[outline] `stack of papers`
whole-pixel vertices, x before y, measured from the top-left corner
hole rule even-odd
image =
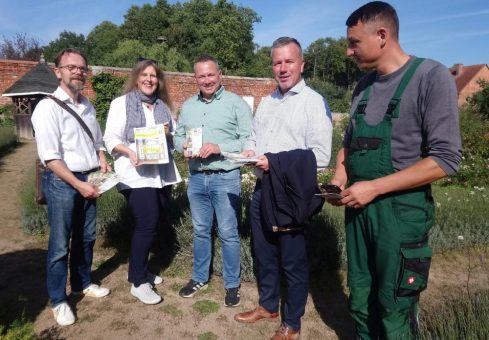
[[[258,162],[258,157],[243,157],[241,154],[237,153],[221,152],[222,155],[228,160],[234,163],[243,164],[241,165],[248,164],[254,164]]]
[[[115,172],[106,172],[104,173],[100,171],[95,171],[97,172],[90,173],[88,176],[88,182],[94,185],[98,188],[100,193],[103,193],[107,191],[113,187],[119,182],[119,178]]]

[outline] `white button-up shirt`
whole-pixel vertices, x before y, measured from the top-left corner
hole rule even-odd
[[[170,161],[166,164],[144,164],[134,167],[127,156],[119,154],[115,154],[114,169],[120,180],[118,187],[119,190],[134,188],[150,187],[153,188],[161,188],[167,185],[173,184],[181,182],[181,178],[173,158],[170,153]],[[108,151],[112,154],[115,147],[120,144],[124,144],[124,135],[127,117],[126,110],[126,96],[122,96],[113,100],[110,106],[106,126],[104,137],[104,141]],[[155,122],[153,112],[142,105],[147,127],[155,126]],[[127,147],[136,152],[136,147],[135,143],[130,143]]]
[[[87,171],[99,167],[99,160],[96,150],[103,150],[102,132],[96,118],[95,109],[85,96],[79,95],[80,103],[75,103],[64,90],[58,87],[52,95],[64,102],[78,114],[90,130],[95,140],[95,145],[76,119],[68,112],[60,106],[53,100],[48,98],[40,101],[37,105],[31,118],[32,124],[35,132],[38,154],[41,161],[45,165],[46,161],[58,159],[65,162],[69,170],[74,172]]]
[[[331,155],[332,131],[332,123],[331,114],[324,98],[305,84],[304,80],[302,80],[286,93],[283,96],[277,88],[273,93],[262,100],[256,112],[253,122],[251,137],[246,144],[245,150],[253,150],[257,156],[268,152],[275,153],[297,149],[311,149],[315,155],[318,168],[325,168],[329,163]],[[256,175],[261,176],[259,171]]]

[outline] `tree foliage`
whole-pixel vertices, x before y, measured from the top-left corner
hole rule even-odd
[[[319,39],[310,44],[303,55],[306,62],[305,69],[305,77],[317,80],[326,81],[342,87],[347,87],[356,82],[363,74],[351,59],[346,56],[347,40],[343,38],[336,39],[330,37]]]
[[[125,21],[121,26],[122,37],[127,40],[137,40],[147,47],[163,43],[175,49],[169,55],[181,56],[191,65],[196,58],[202,54],[211,54],[219,60],[223,69],[234,75],[251,62],[253,55],[253,24],[261,20],[253,9],[238,6],[225,0],[218,0],[215,6],[210,0],[192,0],[181,4],[169,5],[165,0],[160,0],[153,6],[147,4],[141,7],[132,6],[125,16]],[[182,65],[181,60],[167,62],[168,65]]]
[[[114,66],[104,64],[104,58],[114,50],[117,48],[118,44],[122,39],[122,35],[118,26],[111,22],[105,21],[94,27],[87,37],[85,43],[87,57],[90,64],[97,65]]]
[[[52,41],[46,46],[44,48],[44,54],[47,61],[54,62],[54,60],[59,51],[66,48],[73,48],[85,52],[85,38],[83,34],[77,34],[72,32],[66,31],[61,32],[58,38]]]
[[[24,60],[39,61],[42,51],[40,44],[40,42],[36,39],[28,37],[25,33],[16,33],[12,38],[8,38],[3,35],[3,40],[0,44],[0,59]]]

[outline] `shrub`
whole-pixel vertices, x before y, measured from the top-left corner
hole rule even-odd
[[[97,113],[97,118],[100,123],[102,130],[105,130],[105,124],[107,117],[111,101],[116,97],[121,94],[122,87],[126,79],[125,77],[119,77],[109,73],[101,73],[96,75],[91,78],[92,87],[96,94],[96,97],[93,103]]]
[[[463,159],[458,173],[449,180],[456,184],[473,187],[474,186],[483,186],[489,183],[489,121],[482,119],[480,115],[469,110],[463,110],[460,115],[460,124],[463,149]],[[448,182],[445,179],[444,183]]]
[[[6,153],[10,150],[16,145],[17,145],[17,139],[16,137],[14,128],[10,126],[0,126],[0,156]]]
[[[473,95],[468,100],[469,105],[477,112],[487,119],[489,119],[489,83],[481,78],[478,82],[481,88],[481,90]]]
[[[6,126],[11,127],[15,126],[15,123],[13,115],[14,113],[14,105],[12,104],[8,104],[6,105],[0,105],[0,126]]]
[[[320,80],[308,79],[307,81],[308,85],[323,96],[327,101],[330,107],[333,112],[344,113],[349,112],[351,103],[351,91],[347,89],[333,84],[329,82]]]

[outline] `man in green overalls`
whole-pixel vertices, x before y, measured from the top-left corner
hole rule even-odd
[[[345,135],[342,148],[338,154],[335,174],[331,182],[341,188],[342,199],[328,202],[335,205],[345,205],[345,215],[348,267],[348,284],[350,292],[350,311],[356,325],[357,336],[362,339],[409,339],[415,337],[418,326],[417,306],[420,292],[426,288],[432,252],[428,242],[428,233],[434,221],[434,211],[430,183],[457,171],[461,158],[461,146],[457,106],[457,93],[452,76],[444,66],[430,59],[422,59],[406,54],[399,45],[398,38],[399,23],[395,9],[387,3],[375,1],[361,7],[350,15],[347,21],[348,56],[352,57],[361,69],[370,71],[360,81],[354,91],[350,123]]]

